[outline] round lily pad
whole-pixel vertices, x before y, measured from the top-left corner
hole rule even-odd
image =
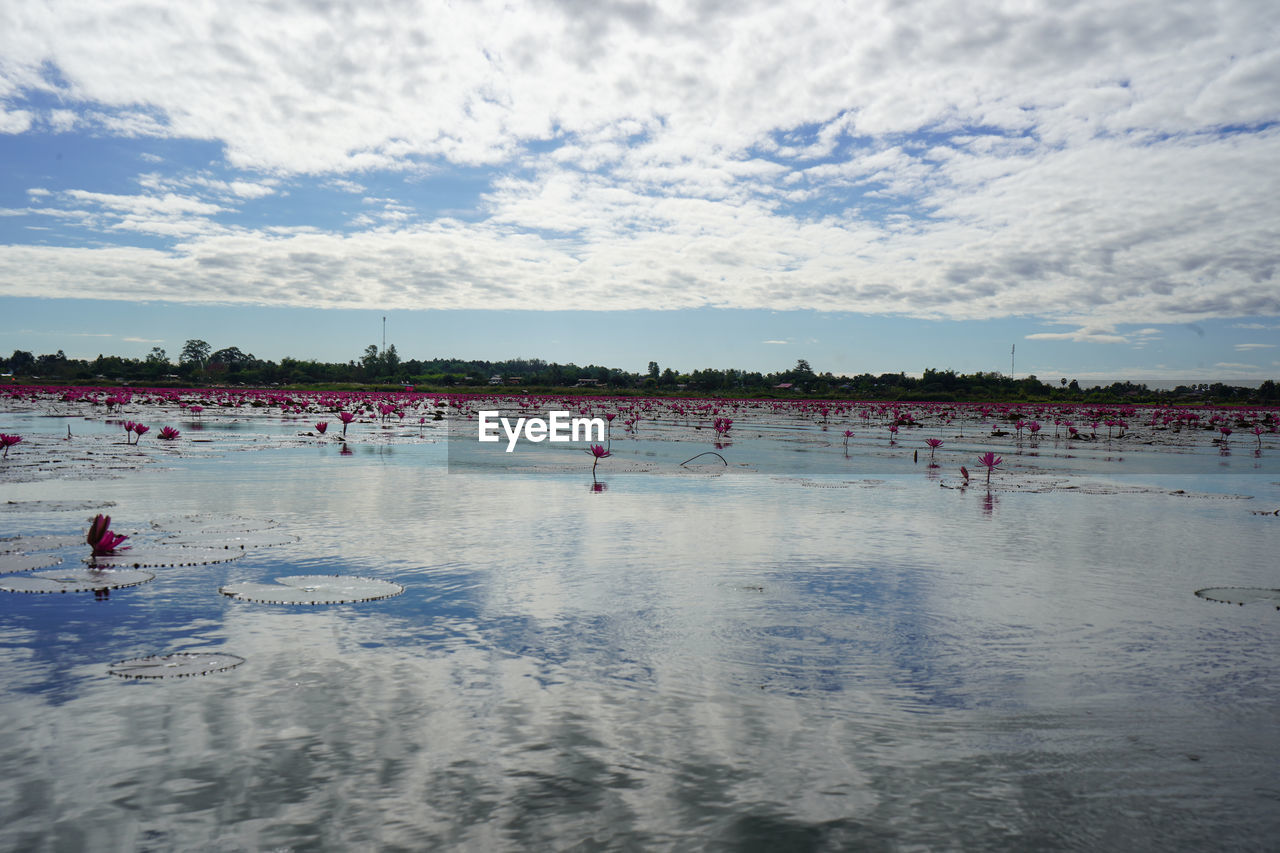
[[[404,592],[405,587],[392,582],[369,578],[353,576],[304,575],[277,578],[275,583],[257,583],[249,582],[229,584],[218,590],[223,594],[240,600],[276,604],[330,604],[372,601],[393,597]]]
[[[277,522],[269,519],[256,519],[224,513],[205,513],[169,516],[154,520],[151,525],[155,529],[183,534],[202,533],[237,533],[263,530],[277,526]]]
[[[1194,595],[1212,601],[1242,605],[1252,603],[1270,603],[1280,610],[1280,589],[1254,588],[1230,587],[1226,588],[1208,588],[1197,590]]]
[[[162,545],[175,545],[185,547],[195,547],[237,549],[267,547],[298,542],[300,538],[292,534],[271,530],[228,532],[197,532],[173,534],[159,540]]]
[[[0,590],[25,593],[56,593],[110,590],[140,585],[155,578],[152,572],[131,569],[109,570],[87,569],[69,569],[61,572],[43,572],[0,578]]]
[[[35,555],[17,554],[0,555],[0,573],[21,572],[47,568],[61,563],[61,557],[54,554],[41,554]]]
[[[129,679],[158,679],[192,677],[234,669],[246,661],[243,657],[226,653],[188,653],[184,652],[165,655],[154,655],[117,662],[109,666],[109,674]]]
[[[98,556],[85,556],[82,561],[89,565],[100,568],[140,568],[173,567],[206,565],[227,562],[237,559],[243,555],[243,551],[226,549],[205,549],[187,548],[175,545],[170,547],[156,546],[143,546],[122,551],[118,554]]]
[[[83,533],[76,535],[43,535],[10,537],[0,540],[0,553],[4,554],[48,550],[84,544],[85,540]]]

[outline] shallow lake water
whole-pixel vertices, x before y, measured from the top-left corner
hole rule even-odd
[[[451,456],[443,426],[398,427],[350,447],[297,436],[307,425],[261,419],[185,427],[179,451],[144,438],[135,463],[100,472],[111,478],[19,477],[4,484],[0,536],[83,535],[98,502],[139,550],[185,516],[246,518],[295,538],[223,563],[154,569],[155,580],[102,595],[0,593],[0,848],[19,850],[461,849],[986,850],[1269,850],[1280,836],[1280,616],[1270,603],[1231,606],[1196,597],[1202,587],[1279,588],[1280,517],[1280,478],[1268,456],[1200,454],[1194,464],[1107,467],[1108,455],[1047,444],[964,488],[956,468],[978,452],[950,436],[940,469],[882,441],[845,447],[818,428],[747,432],[718,450],[729,464],[677,464],[714,445],[661,433],[618,441],[592,482],[590,456],[544,454],[533,464],[469,471]],[[222,585],[297,575],[352,575],[398,582],[406,591],[388,600],[317,606],[255,604],[218,594]],[[191,678],[132,681],[108,673],[115,661],[197,650],[243,656],[243,666]],[[8,411],[1,432],[24,432],[46,457],[69,421],[78,441],[121,441],[109,424]],[[53,550],[70,566],[89,551],[84,545]],[[270,447],[237,453],[258,437]]]

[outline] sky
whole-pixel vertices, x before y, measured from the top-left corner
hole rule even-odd
[[[10,0],[0,5],[0,352],[142,355],[159,346],[173,359],[191,337],[269,358],[357,359],[371,343],[394,343],[402,358],[532,358],[644,370],[650,360],[681,371],[713,367],[777,372],[804,358],[819,372],[997,371],[1051,378],[1255,380],[1280,377],[1280,3],[1267,0],[1092,2],[868,2],[557,0],[526,2],[58,0]]]

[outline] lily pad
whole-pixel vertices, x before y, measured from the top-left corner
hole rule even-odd
[[[154,520],[151,525],[155,529],[183,534],[202,533],[235,533],[259,531],[275,527],[279,523],[269,519],[256,519],[224,513],[206,513],[169,516]]]
[[[108,590],[136,586],[151,580],[156,576],[150,572],[130,569],[112,570],[82,569],[69,569],[61,572],[44,572],[0,578],[0,590],[11,592],[32,593],[58,593]]]
[[[245,659],[236,655],[225,653],[189,653],[184,652],[165,655],[154,655],[122,661],[110,665],[108,673],[128,679],[159,679],[192,677],[231,670],[244,663]]]
[[[403,593],[405,588],[397,583],[375,579],[355,576],[304,575],[277,578],[275,584],[246,582],[226,585],[218,590],[223,594],[240,600],[274,604],[333,604],[371,601],[389,598]]]
[[[114,501],[56,501],[34,500],[32,501],[7,501],[0,504],[0,513],[7,512],[58,512],[81,511],[99,511],[116,505]]]
[[[18,536],[0,540],[0,553],[5,554],[49,550],[85,544],[84,534],[77,535],[52,535]]]
[[[35,555],[21,554],[6,554],[0,556],[0,573],[21,572],[47,568],[59,564],[63,559],[55,554],[39,554]]]
[[[227,532],[211,531],[173,534],[158,541],[163,545],[175,545],[183,547],[197,547],[231,549],[239,549],[267,547],[298,542],[300,538],[292,534],[270,530]]]
[[[83,562],[91,566],[101,568],[145,568],[195,566],[228,562],[243,556],[243,551],[226,549],[206,549],[186,548],[176,545],[168,547],[148,545],[130,549],[113,555],[95,556],[85,556]]]
[[[1226,588],[1208,588],[1197,590],[1194,595],[1212,601],[1242,605],[1253,603],[1270,603],[1280,610],[1280,589],[1228,587]]]

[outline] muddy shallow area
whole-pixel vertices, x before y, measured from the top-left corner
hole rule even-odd
[[[574,411],[610,412],[609,455],[596,465],[583,446],[523,448],[505,459],[462,447],[481,408],[527,413],[533,400],[404,398],[385,419],[370,398],[339,438],[350,397],[223,405],[135,396],[124,406],[50,396],[3,401],[0,432],[24,436],[0,466],[0,546],[9,578],[54,576],[13,585],[43,589],[63,576],[85,592],[0,593],[0,844],[5,849],[837,849],[1270,849],[1280,828],[1280,613],[1275,609],[1280,547],[1280,445],[1268,427],[1257,437],[1229,411],[1232,434],[1130,416],[1123,435],[1053,439],[1052,415],[1034,439],[994,409],[799,406],[575,401]],[[115,563],[88,565],[84,533],[99,512],[134,546]],[[119,570],[153,575],[130,586],[93,586]],[[980,454],[1000,455],[989,486]],[[126,444],[125,421],[152,427]],[[163,425],[181,431],[171,443],[155,438]]]

